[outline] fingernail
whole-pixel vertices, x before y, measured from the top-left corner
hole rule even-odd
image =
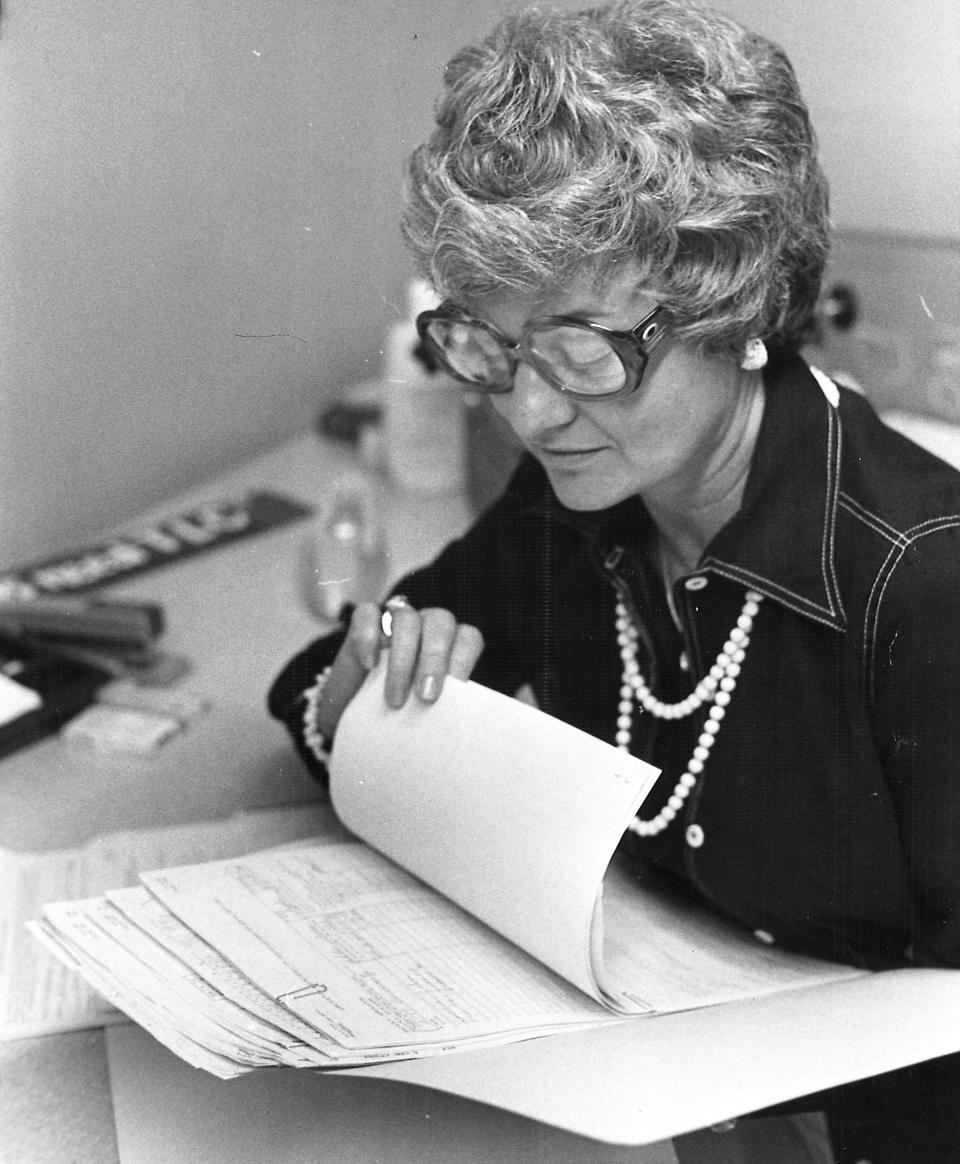
[[[434,675],[427,674],[421,681],[419,688],[419,693],[420,697],[423,701],[430,702],[435,700],[439,694],[439,679]]]

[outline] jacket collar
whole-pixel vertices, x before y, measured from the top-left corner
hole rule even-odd
[[[751,587],[799,613],[839,630],[847,626],[835,569],[835,532],[842,446],[840,415],[806,364],[798,357],[785,357],[770,367],[765,377],[766,404],[741,509],[709,544],[698,567]],[[598,514],[569,511],[556,500],[538,464],[526,464],[515,479],[522,509],[569,526],[602,550],[615,544],[628,529],[631,544],[643,544],[652,532],[652,521],[641,501],[634,497]]]
[[[828,398],[818,379],[801,359],[793,357],[774,365],[766,379],[766,405],[741,509],[710,543],[700,566],[747,584],[794,610],[839,630],[847,624],[836,574],[835,537],[842,451],[842,430],[839,411]]]

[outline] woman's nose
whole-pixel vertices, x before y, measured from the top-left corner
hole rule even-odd
[[[568,423],[576,416],[576,404],[571,398],[549,384],[528,364],[521,362],[517,367],[511,392],[491,396],[491,401],[498,412],[522,441],[527,441],[552,428]]]

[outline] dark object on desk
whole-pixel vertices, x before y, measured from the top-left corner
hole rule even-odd
[[[58,653],[108,672],[111,677],[128,679],[140,686],[154,688],[165,688],[174,686],[193,671],[193,663],[186,655],[174,653],[153,647],[147,649],[127,651],[75,645],[59,641],[54,644]]]
[[[159,673],[158,664],[163,657],[156,647],[165,623],[163,608],[158,604],[148,602],[89,600],[73,597],[61,597],[6,603],[0,602],[0,631],[24,643],[52,647],[63,658],[114,676],[143,676],[147,682]]]
[[[0,630],[21,638],[39,639],[128,651],[147,649],[164,630],[164,612],[159,604],[141,602],[90,600],[72,598],[40,599],[18,602],[0,602]]]
[[[320,412],[316,419],[316,430],[324,437],[353,446],[359,445],[363,429],[380,423],[382,417],[382,410],[377,404],[368,404],[336,402]]]
[[[95,665],[61,653],[47,646],[0,633],[0,674],[39,697],[40,705],[0,724],[0,758],[59,729],[61,725],[92,702],[98,688],[113,677],[110,672]]]
[[[134,532],[79,549],[72,554],[21,567],[0,575],[0,602],[27,601],[45,595],[75,594],[160,567],[307,516],[313,511],[310,506],[273,492],[257,491],[241,497],[222,500],[164,519]]]

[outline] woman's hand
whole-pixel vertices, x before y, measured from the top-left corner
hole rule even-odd
[[[355,608],[345,640],[331,668],[317,716],[319,729],[331,739],[342,713],[378,661],[382,650],[388,649],[385,688],[386,702],[393,708],[401,708],[412,690],[425,703],[438,699],[444,679],[448,674],[460,679],[469,678],[483,649],[483,638],[478,628],[458,622],[450,611],[440,608],[430,608],[419,611],[408,605],[391,604],[391,635],[384,634],[380,607],[373,603],[362,603]]]

